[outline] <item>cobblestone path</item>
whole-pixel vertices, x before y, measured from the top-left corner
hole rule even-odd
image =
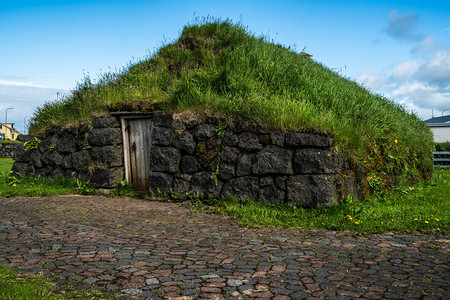
[[[377,299],[450,299],[449,236],[412,235],[406,234],[379,234],[360,237],[344,232],[239,227],[235,222],[222,216],[191,212],[188,208],[178,204],[123,198],[65,196],[46,198],[0,198],[0,263],[27,272],[43,272],[53,278],[56,283],[72,285],[79,289],[100,289],[150,299],[242,299],[257,298],[290,299],[352,299],[356,298]]]

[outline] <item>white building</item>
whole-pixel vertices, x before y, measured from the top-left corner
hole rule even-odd
[[[434,139],[434,141],[439,143],[444,142],[450,142],[450,115],[445,115],[447,116],[435,117],[425,121],[424,122],[429,126],[433,133]]]

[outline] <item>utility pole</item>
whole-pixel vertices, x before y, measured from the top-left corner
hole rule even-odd
[[[11,108],[7,108],[5,112],[5,123],[9,123],[7,121],[7,116],[8,110],[13,109],[15,108],[9,107]]]

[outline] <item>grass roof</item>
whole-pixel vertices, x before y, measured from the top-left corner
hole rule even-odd
[[[214,116],[264,126],[271,129],[319,132],[335,136],[335,150],[365,165],[367,174],[374,173],[378,179],[390,173],[409,173],[408,177],[420,178],[429,173],[432,167],[431,154],[433,142],[430,130],[416,115],[407,112],[404,108],[381,96],[375,95],[356,83],[339,75],[305,55],[300,55],[288,47],[274,43],[266,38],[253,35],[240,25],[227,21],[210,21],[184,27],[180,37],[173,43],[163,46],[151,57],[129,66],[121,72],[103,74],[94,85],[88,75],[70,95],[60,101],[47,103],[36,110],[31,123],[30,132],[35,133],[43,130],[54,124],[66,124],[88,119],[95,113],[106,112],[113,107],[126,105],[140,109],[159,109],[182,114],[186,112],[199,118]]]

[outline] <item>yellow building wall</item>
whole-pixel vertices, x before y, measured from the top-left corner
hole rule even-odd
[[[4,133],[5,139],[16,140],[20,132],[17,131],[13,128],[14,124],[15,123],[0,123],[0,132]]]

